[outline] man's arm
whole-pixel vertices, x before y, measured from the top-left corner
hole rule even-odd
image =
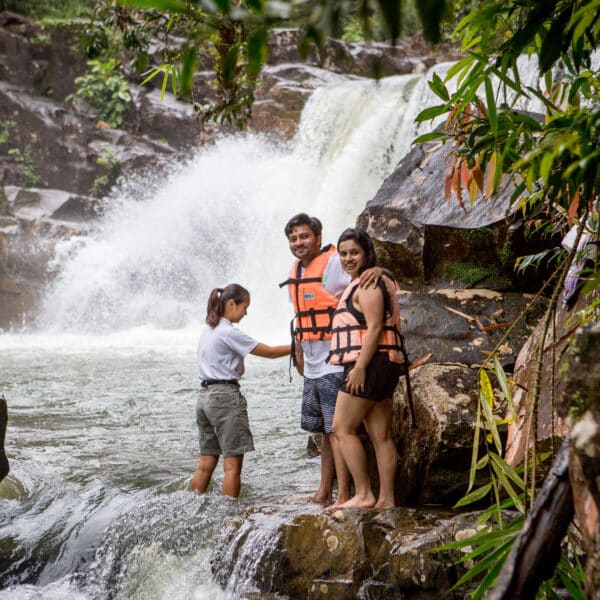
[[[359,282],[360,280],[359,287],[364,289],[377,287],[378,282],[381,277],[383,273],[383,269],[380,267],[373,267],[366,270],[360,275]]]
[[[302,345],[300,341],[296,341],[295,346],[295,355],[296,367],[298,372],[302,377],[304,370],[304,365],[303,352]]]

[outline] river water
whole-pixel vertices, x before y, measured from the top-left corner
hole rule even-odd
[[[213,582],[209,560],[227,520],[251,506],[270,504],[289,506],[289,498],[314,491],[318,483],[319,462],[306,454],[306,434],[299,429],[301,382],[297,376],[289,382],[287,358],[271,361],[249,357],[243,384],[257,451],[246,456],[240,500],[236,501],[219,496],[220,469],[210,492],[200,497],[187,490],[197,459],[195,346],[210,289],[237,280],[253,295],[248,317],[239,326],[265,343],[285,343],[291,310],[285,293],[276,284],[286,278],[292,260],[282,229],[288,218],[301,210],[319,216],[324,224],[324,242],[334,241],[345,227],[354,225],[356,217],[406,151],[417,132],[412,119],[427,101],[427,75],[388,78],[380,84],[355,82],[315,91],[304,110],[298,134],[290,144],[277,144],[259,136],[226,137],[182,165],[174,166],[169,179],[124,182],[113,194],[106,216],[88,236],[66,240],[57,250],[54,281],[35,323],[25,324],[23,331],[0,334],[0,389],[9,405],[7,449],[12,471],[0,487],[0,599],[168,599],[241,598],[251,588],[250,577],[239,576],[224,591]]]

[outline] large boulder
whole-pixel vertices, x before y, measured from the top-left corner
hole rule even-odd
[[[0,79],[20,86],[32,94],[51,97],[58,101],[62,101],[75,90],[74,79],[86,70],[86,56],[80,40],[81,23],[61,23],[46,28],[21,15],[5,11],[0,13]]]
[[[598,582],[600,578],[600,565],[597,559],[600,554],[600,384],[600,324],[594,323],[578,330],[569,353],[568,367],[564,369],[565,384],[559,402],[559,411],[564,417],[568,415],[572,428],[571,434],[572,448],[569,463],[569,473],[573,494],[576,516],[583,541],[586,558],[586,592],[589,599],[597,600],[600,596]]]
[[[0,82],[0,101],[10,122],[14,123],[9,140],[0,151],[0,160],[4,149],[6,166],[5,183],[61,189],[80,194],[88,194],[95,189],[99,180],[110,175],[114,180],[118,175],[136,172],[144,168],[158,169],[166,159],[174,155],[175,149],[162,142],[154,141],[144,136],[132,136],[126,132],[96,125],[92,120],[70,108],[47,98],[27,94],[24,89],[14,85]]]
[[[55,247],[57,243],[74,235],[86,234],[92,225],[93,219],[101,213],[101,205],[96,199],[74,195],[61,190],[27,189],[7,186],[1,188],[7,199],[10,215],[0,217],[0,329],[18,329],[34,319],[45,289],[52,276],[49,266],[55,255]]]
[[[514,292],[500,292],[483,288],[471,289],[444,288],[427,291],[403,291],[399,297],[400,312],[403,322],[402,329],[406,339],[406,347],[413,362],[431,353],[431,361],[441,363],[456,363],[467,366],[479,365],[489,352],[500,344],[499,353],[504,366],[511,370],[520,349],[528,338],[541,315],[546,302],[543,297],[531,306],[531,296]]]
[[[290,139],[295,135],[304,106],[312,93],[316,88],[349,80],[347,76],[339,75],[315,66],[285,63],[274,66],[266,66],[262,71],[249,126],[253,130],[275,135],[284,139]]]
[[[538,289],[544,270],[521,277],[514,273],[515,257],[538,252],[548,246],[549,242],[524,237],[523,229],[518,222],[511,223],[506,219],[510,215],[512,186],[505,186],[490,199],[484,199],[479,192],[473,204],[466,201],[463,209],[456,198],[446,199],[444,191],[444,174],[452,143],[421,144],[412,149],[401,161],[357,219],[358,226],[368,231],[375,240],[381,262],[392,269],[399,280],[419,282],[441,280],[454,280],[458,288],[477,286],[499,289]]]
[[[461,553],[454,551],[435,551],[438,547],[472,530],[475,514],[457,516],[447,513],[403,508],[380,511],[339,511],[331,515],[324,513],[309,513],[291,509],[265,507],[245,514],[229,524],[212,559],[213,571],[218,581],[232,589],[251,582],[253,588],[260,593],[273,593],[290,598],[349,600],[358,597],[388,599],[402,598],[427,599],[449,599],[463,597],[451,589],[465,569],[456,565]]]

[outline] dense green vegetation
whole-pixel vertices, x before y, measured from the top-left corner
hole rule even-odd
[[[0,0],[0,10],[7,10],[22,14],[40,20],[71,20],[77,18],[89,18],[92,14],[95,0]]]

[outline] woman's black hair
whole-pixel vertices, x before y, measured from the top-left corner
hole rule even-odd
[[[369,235],[364,230],[356,228],[348,228],[343,231],[338,240],[337,247],[339,249],[341,243],[345,241],[352,240],[359,244],[365,253],[365,263],[359,268],[359,273],[361,273],[365,270],[373,267],[377,265],[377,258],[373,241]]]
[[[228,285],[224,288],[214,288],[209,297],[207,307],[206,323],[212,328],[216,327],[223,316],[225,308],[225,304],[228,300],[233,299],[236,305],[241,303],[250,299],[250,294],[245,288],[238,284],[233,283]]]

